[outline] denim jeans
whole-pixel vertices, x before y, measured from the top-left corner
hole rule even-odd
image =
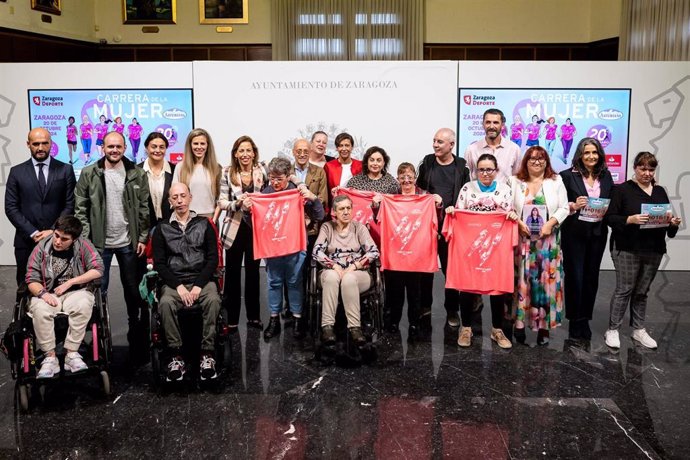
[[[271,315],[275,316],[281,313],[283,306],[283,285],[287,283],[288,293],[288,298],[291,312],[296,315],[301,315],[303,299],[303,288],[302,283],[303,273],[302,268],[306,258],[306,251],[301,251],[293,254],[279,257],[265,259],[268,284],[268,299]]]
[[[144,305],[138,290],[139,281],[138,276],[140,274],[139,259],[131,245],[118,248],[105,248],[102,255],[104,266],[104,274],[101,287],[103,298],[107,297],[109,282],[109,274],[113,256],[117,258],[120,271],[120,277],[124,293],[124,299],[126,304],[130,328],[134,325],[138,325],[140,319],[145,320],[142,313]]]
[[[549,156],[553,156],[553,151],[554,153],[556,139],[546,139],[545,144],[546,149]]]

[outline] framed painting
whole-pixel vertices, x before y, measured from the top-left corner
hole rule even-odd
[[[123,24],[176,24],[176,0],[122,0]]]
[[[31,0],[31,8],[34,10],[48,13],[57,15],[61,15],[61,0]]]
[[[248,0],[199,0],[199,12],[201,24],[214,24],[218,25],[229,24],[248,24]]]

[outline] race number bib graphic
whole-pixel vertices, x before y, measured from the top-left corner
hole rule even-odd
[[[378,216],[378,221],[380,225],[381,238],[380,245],[382,268],[390,270],[433,273],[438,270],[437,240],[438,222],[434,198],[432,195],[383,195]]]
[[[514,292],[514,276],[513,249],[518,243],[517,223],[506,220],[506,214],[498,212],[480,213],[462,210],[456,210],[453,214],[447,215],[444,221],[442,232],[449,244],[449,257],[445,287],[472,293],[493,295]]]
[[[253,230],[254,259],[278,257],[306,250],[306,231],[304,217],[304,207],[302,197],[297,189],[267,194],[251,193],[252,205],[251,211]]]

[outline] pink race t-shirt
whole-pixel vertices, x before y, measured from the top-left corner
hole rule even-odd
[[[124,124],[122,123],[114,123],[112,127],[112,130],[121,134],[124,132]]]
[[[561,136],[563,140],[572,140],[575,129],[575,125],[569,125],[565,124],[561,126]]]
[[[524,128],[524,124],[520,123],[515,124],[515,123],[510,126],[511,132],[511,140],[517,140],[522,139]]]
[[[548,140],[555,140],[558,127],[555,123],[553,124],[547,124],[545,127],[545,134],[546,132],[545,139]]]
[[[93,125],[90,123],[83,123],[80,125],[81,139],[91,139],[92,137],[93,129]]]
[[[306,228],[305,224],[303,198],[298,190],[294,189],[269,194],[249,193],[252,201],[252,216],[254,256],[255,260],[266,258],[278,257],[295,253],[306,250]]]
[[[66,127],[66,131],[67,141],[70,142],[76,142],[77,140],[77,127],[74,125],[69,125]]]
[[[495,295],[514,292],[514,265],[513,248],[518,242],[517,223],[506,219],[506,214],[502,212],[481,213],[461,210],[457,210],[452,214],[447,215],[444,221],[442,234],[449,243],[448,256],[448,265],[445,287],[478,294]]]
[[[540,132],[540,128],[538,124],[536,123],[532,123],[528,125],[527,126],[528,136],[528,140],[537,140],[539,137]]]
[[[380,225],[380,248],[382,268],[399,271],[432,273],[438,271],[437,238],[438,221],[435,202],[433,195],[384,195],[382,200],[377,218]]]
[[[135,140],[140,139],[143,129],[141,125],[139,124],[129,124],[127,130],[128,128],[128,135],[130,139],[134,139]]]
[[[103,140],[108,131],[108,125],[104,123],[99,123],[95,125],[95,131],[97,135],[97,139],[99,140]]]

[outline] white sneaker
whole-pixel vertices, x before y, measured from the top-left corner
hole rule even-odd
[[[75,373],[83,371],[89,368],[88,367],[81,356],[78,352],[68,352],[65,358],[64,367],[65,371]]]
[[[37,376],[38,379],[45,379],[52,378],[60,372],[59,360],[55,357],[45,357]]]
[[[617,349],[620,348],[620,343],[619,334],[618,330],[610,330],[610,329],[605,332],[604,337],[605,335],[605,342],[608,347],[615,348]]]
[[[643,347],[651,349],[657,349],[657,342],[649,336],[649,335],[643,327],[642,329],[638,329],[634,330],[632,335],[632,339],[640,343]]]

